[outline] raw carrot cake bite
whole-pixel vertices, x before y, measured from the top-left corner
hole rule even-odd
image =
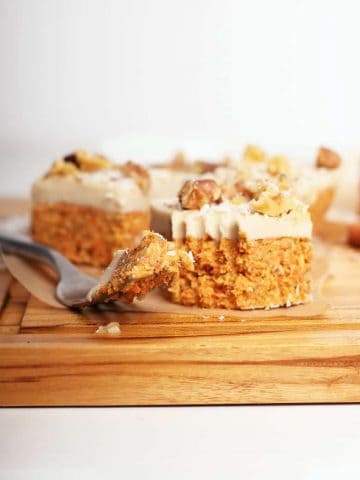
[[[160,234],[149,231],[145,231],[142,239],[138,246],[133,249],[121,250],[115,254],[111,263],[105,271],[98,284],[89,292],[88,297],[89,303],[108,302],[115,300],[122,300],[130,303],[136,298],[143,297],[146,293],[155,288],[169,284],[173,276],[179,273],[184,267],[190,272],[193,267],[193,259],[185,250],[176,251],[173,244],[162,237]]]
[[[148,195],[150,185],[148,173],[141,167],[131,162],[121,165],[115,164],[102,155],[91,155],[82,149],[56,161],[46,175],[35,182],[32,189],[32,234],[35,240],[53,247],[61,252],[75,263],[97,266],[107,266],[112,259],[113,253],[118,249],[134,246],[144,230],[149,228],[150,218]]]
[[[192,269],[182,268],[177,274],[172,276],[168,289],[171,300],[176,303],[211,308],[242,309],[263,309],[300,304],[311,300],[311,285],[310,274],[312,255],[311,235],[312,223],[307,207],[288,191],[280,189],[275,182],[266,181],[254,184],[251,189],[245,188],[243,183],[237,180],[230,190],[228,184],[225,189],[213,179],[203,180],[187,181],[179,193],[179,202],[173,206],[165,205],[171,220],[171,235],[177,249],[192,253],[194,264]],[[168,229],[168,223],[164,222],[164,228]]]

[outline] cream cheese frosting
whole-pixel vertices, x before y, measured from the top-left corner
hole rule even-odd
[[[114,169],[108,169],[92,172],[79,172],[73,175],[61,176],[52,176],[41,178],[33,185],[32,194],[32,199],[34,203],[57,203],[62,202],[94,207],[108,211],[120,211],[125,212],[146,210],[149,205],[148,197],[141,190],[134,180],[125,176],[122,172]]]
[[[167,201],[153,203],[153,216],[158,216],[157,228],[159,232],[169,237],[169,224],[171,224],[171,237],[175,240],[187,237],[202,238],[208,236],[216,241],[222,238],[235,239],[242,236],[250,240],[285,237],[302,238],[311,238],[312,224],[310,216],[305,205],[300,202],[297,208],[287,213],[274,217],[254,212],[249,203],[241,205],[234,205],[228,202],[224,202],[218,205],[206,205],[199,210],[181,210],[178,204],[174,201],[172,205]]]

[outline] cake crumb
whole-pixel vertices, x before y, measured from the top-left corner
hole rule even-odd
[[[221,315],[218,317],[219,321],[224,321],[225,320],[225,316],[223,315]]]
[[[121,333],[121,330],[119,322],[111,322],[105,325],[102,325],[97,328],[95,332],[97,334],[104,334],[117,335]]]

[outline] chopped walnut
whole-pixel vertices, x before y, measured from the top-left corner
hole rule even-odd
[[[67,155],[61,159],[55,161],[51,169],[47,175],[48,177],[61,175],[65,176],[69,175],[73,175],[78,172],[91,172],[109,168],[112,168],[112,163],[104,156],[97,154],[91,155],[85,150],[79,150]]]
[[[47,174],[46,176],[48,177],[57,176],[64,176],[73,175],[78,172],[78,169],[76,165],[72,163],[68,162],[64,162],[64,160],[63,159],[59,159],[54,162],[50,170]]]
[[[253,192],[251,192],[247,186],[244,181],[238,180],[234,183],[234,187],[238,195],[239,194],[240,194],[245,197],[252,198],[253,194]]]
[[[341,157],[335,152],[329,149],[324,147],[320,147],[316,158],[316,165],[317,167],[321,167],[329,169],[335,169],[339,167],[341,163]]]
[[[224,184],[222,187],[223,198],[229,199],[232,203],[237,204],[241,204],[246,202],[253,197],[253,193],[248,189],[244,181],[238,180],[233,183],[228,184],[228,183]]]
[[[63,157],[63,161],[67,164],[73,164],[76,168],[80,168],[80,164],[78,160],[76,152],[73,152]]]
[[[291,182],[289,177],[288,176],[284,174],[280,174],[277,179],[277,183],[280,190],[289,190],[291,186]]]
[[[247,180],[243,188],[242,193],[246,194],[249,199],[258,198],[261,193],[265,191],[269,191],[275,188],[278,193],[278,189],[274,183],[265,178],[259,178],[252,180]]]
[[[248,202],[249,201],[248,198],[243,195],[239,194],[238,194],[234,196],[230,199],[230,200],[232,204],[237,205],[241,205]]]
[[[289,174],[290,172],[290,165],[289,161],[285,156],[281,155],[276,155],[278,156],[271,157],[268,162],[267,167],[267,172],[271,174],[272,175]]]
[[[209,179],[205,179],[201,180],[194,180],[196,181],[189,180],[185,182],[179,193],[179,200],[183,209],[199,209],[206,204],[219,203],[221,200],[222,192],[220,187],[215,180]]]
[[[112,164],[107,158],[102,155],[98,154],[92,154],[94,155],[89,154],[86,150],[77,150],[71,157],[74,155],[76,159],[77,164],[80,170],[86,172],[91,172],[111,168]],[[68,157],[65,157],[64,160],[65,162]]]
[[[267,155],[264,150],[257,146],[252,145],[248,145],[245,149],[243,156],[243,160],[247,161],[248,162],[262,162],[266,161],[267,157]]]
[[[292,210],[296,207],[296,202],[294,198],[279,192],[268,190],[262,192],[257,199],[253,199],[250,203],[254,211],[263,214],[274,217],[279,216]]]
[[[242,166],[236,173],[235,179],[244,182],[252,178],[253,174],[251,167],[246,165],[247,166]]]
[[[133,179],[135,182],[144,193],[148,193],[150,188],[150,179],[149,174],[147,170],[141,166],[133,162],[129,161],[125,164],[119,166],[120,170],[127,176]]]

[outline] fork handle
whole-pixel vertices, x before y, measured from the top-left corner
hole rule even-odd
[[[42,245],[27,238],[26,236],[10,234],[6,232],[0,232],[0,246],[4,253],[15,254],[31,259],[44,262],[53,267],[60,275],[60,266],[58,260],[58,252],[46,246]]]

